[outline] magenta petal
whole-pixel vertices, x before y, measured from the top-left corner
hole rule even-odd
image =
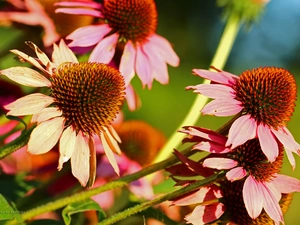
[[[275,178],[273,178],[272,183],[280,193],[285,193],[300,192],[300,180],[296,179],[296,178],[280,174],[277,174]]]
[[[228,169],[232,169],[232,168],[237,166],[238,165],[237,161],[227,158],[208,158],[204,160],[203,165],[205,167],[214,168],[219,170]]]
[[[108,34],[111,30],[111,28],[106,24],[102,24],[104,25],[91,25],[82,27],[77,29],[65,38],[70,39],[73,41],[68,45],[71,47],[86,47],[95,45],[102,40],[104,36]]]
[[[225,136],[221,135],[216,132],[212,130],[200,127],[196,127],[188,126],[183,128],[187,129],[180,132],[193,136],[196,136],[204,139],[210,141],[208,142],[213,142],[217,143],[221,145],[225,145],[227,139]]]
[[[226,153],[231,151],[231,149],[229,148],[225,148],[224,145],[216,144],[218,143],[208,142],[201,142],[195,145],[194,145],[192,149],[194,150],[196,149],[209,152],[212,153],[221,154]]]
[[[84,8],[59,8],[55,10],[55,13],[62,13],[78,15],[84,15],[96,17],[103,17],[103,13],[97,10]]]
[[[124,49],[121,59],[119,69],[121,73],[124,77],[125,81],[125,86],[127,86],[130,82],[133,77],[134,77],[135,73],[135,67],[136,55],[136,51],[131,41],[128,41],[125,46]]]
[[[104,38],[103,40],[99,42],[92,52],[89,58],[89,62],[93,62],[108,63],[111,61],[115,53],[115,50],[118,39],[118,34],[113,34],[109,36]]]
[[[225,211],[225,207],[222,203],[218,203],[218,202],[210,205],[204,206],[205,205],[200,205],[196,207],[195,208],[191,214],[185,217],[186,221],[195,225],[197,225],[206,224],[216,220],[217,219],[221,217],[221,216]]]
[[[247,175],[247,171],[242,167],[237,167],[232,169],[226,173],[226,177],[229,181],[233,182],[234,181],[239,180],[243,178]]]
[[[144,88],[147,84],[149,88],[150,89],[152,85],[153,78],[151,75],[152,73],[151,64],[146,54],[143,50],[141,46],[142,45],[137,44],[136,49],[136,63],[135,68],[136,66],[136,72],[138,76],[142,82]]]
[[[276,159],[279,153],[279,150],[278,145],[275,139],[275,138],[268,127],[261,123],[261,124],[258,125],[257,131],[258,137],[260,144],[262,150],[270,162],[274,162]]]
[[[230,86],[235,83],[235,80],[239,77],[233,74],[221,72],[214,72],[207,70],[197,69],[193,69],[193,72],[197,75],[203,78],[213,81],[217,83],[228,85],[230,85]]]
[[[236,114],[242,110],[243,109],[240,105],[240,102],[234,99],[225,99],[227,100],[221,99],[217,99],[208,103],[201,111],[202,113],[206,115],[223,116],[230,116]]]
[[[252,219],[256,219],[260,214],[262,210],[263,206],[263,199],[261,191],[261,188],[259,187],[260,183],[259,183],[250,175],[245,181],[243,189],[243,197],[246,209],[249,215]]]
[[[232,145],[231,147],[232,149],[238,146],[243,144],[248,140],[252,139],[256,137],[257,124],[255,120],[248,115],[244,115],[235,120],[231,127],[229,131],[228,138],[227,143],[226,141],[226,146]]]

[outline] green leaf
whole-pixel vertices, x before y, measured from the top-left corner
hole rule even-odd
[[[87,211],[94,210],[98,211],[98,220],[102,220],[106,218],[106,214],[105,213],[99,205],[94,201],[90,199],[89,199],[82,202],[79,202],[73,203],[64,208],[62,212],[62,216],[64,221],[66,225],[70,225],[71,221],[71,215],[78,213]]]
[[[42,219],[38,220],[35,220],[27,224],[28,225],[63,225],[65,224],[61,221],[48,219]]]
[[[0,195],[0,220],[6,220],[13,219],[17,217],[18,214],[19,216],[19,212],[13,208],[1,194]]]

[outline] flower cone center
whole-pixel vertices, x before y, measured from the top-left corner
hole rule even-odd
[[[54,98],[55,106],[61,110],[66,120],[66,126],[72,125],[76,132],[82,131],[83,132],[90,135],[95,134],[99,134],[104,126],[110,125],[119,111],[120,106],[123,102],[124,98],[124,80],[119,71],[105,64],[99,63],[64,63],[58,67],[52,79],[52,97]]]
[[[151,34],[155,32],[157,25],[157,13],[155,4],[153,0],[130,0],[132,1],[124,0],[104,0],[103,5],[103,9],[104,17],[109,25],[114,31],[119,33],[121,40],[125,42],[129,40],[136,42],[141,42],[145,41],[147,37]]]
[[[276,129],[286,125],[293,113],[295,106],[297,92],[295,79],[291,73],[285,69],[272,67],[266,67],[262,68],[257,68],[243,72],[233,88],[236,92],[236,99],[241,102],[245,113],[250,115],[257,121],[267,125]]]
[[[279,148],[279,154],[275,161],[270,163],[264,153],[262,152],[260,144],[258,139],[251,139],[253,140],[248,140],[245,144],[241,145],[236,148],[230,153],[230,157],[238,162],[238,166],[242,167],[258,181],[263,181],[267,182],[273,178],[274,174],[279,173],[283,162],[284,152],[283,145],[278,142]]]

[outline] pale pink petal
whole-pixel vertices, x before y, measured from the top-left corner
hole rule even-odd
[[[264,153],[270,162],[274,162],[276,159],[279,153],[279,150],[278,145],[271,131],[268,127],[261,123],[262,124],[259,124],[257,129],[257,133],[261,148]]]
[[[171,45],[168,40],[161,36],[156,34],[154,34],[149,37],[148,36],[149,42],[149,43],[155,52],[157,52],[157,55],[161,58],[166,62],[171,65],[171,66],[176,67],[179,65],[180,60],[179,58],[173,49]]]
[[[59,8],[55,10],[55,13],[64,13],[68,14],[83,15],[91,16],[96,17],[103,17],[103,16],[102,12],[98,11],[98,10],[83,8]]]
[[[90,152],[87,138],[85,138],[81,132],[77,134],[75,148],[73,151],[71,159],[71,168],[73,176],[77,178],[82,186],[86,186],[87,182],[89,178],[89,172],[90,168],[89,164]]]
[[[70,126],[64,130],[60,139],[59,146],[59,151],[60,153],[58,166],[58,170],[61,170],[63,166],[63,163],[67,162],[72,156],[73,153],[76,147],[76,142],[77,138],[76,137],[76,133],[73,129],[72,126]]]
[[[227,139],[225,136],[221,135],[216,132],[212,130],[200,127],[195,128],[193,127],[183,127],[187,129],[186,130],[182,130],[179,132],[185,133],[192,136],[196,136],[207,140],[210,142],[214,142],[224,146],[227,140]]]
[[[58,66],[63,63],[67,62],[71,62],[78,63],[78,61],[75,55],[68,47],[65,43],[63,39],[61,39],[61,40],[58,47],[55,43],[53,46],[54,49],[52,55],[52,59],[56,66]]]
[[[234,160],[227,158],[208,158],[204,160],[203,165],[205,167],[213,168],[216,169],[220,170],[227,169],[231,169],[237,166],[238,164],[238,162]]]
[[[130,111],[133,111],[137,109],[141,106],[141,101],[139,97],[135,91],[134,90],[131,84],[129,84],[126,88],[126,99],[128,107]]]
[[[285,193],[300,192],[300,180],[296,179],[296,178],[280,174],[277,174],[276,176],[271,182],[280,193]]]
[[[197,69],[193,69],[193,72],[197,75],[203,78],[213,81],[217,83],[223,84],[231,86],[237,81],[235,80],[239,77],[233,74],[220,72],[214,72],[207,70]]]
[[[221,203],[215,202],[217,203],[213,203],[210,205],[205,205],[207,206],[202,205],[196,206],[192,213],[186,216],[185,219],[188,223],[192,223],[194,225],[200,225],[209,223],[221,217],[221,216],[225,211],[225,206]]]
[[[233,182],[234,181],[239,180],[243,178],[247,175],[247,171],[242,167],[237,167],[232,169],[226,173],[226,177],[229,181]]]
[[[137,43],[136,50],[136,62],[135,69],[136,67],[136,72],[138,76],[142,82],[143,87],[145,87],[147,84],[149,88],[150,89],[152,85],[153,78],[151,75],[151,64],[147,56],[140,45],[138,44]]]
[[[273,192],[274,189],[270,187],[271,185],[267,183],[266,183],[262,185],[261,184],[261,188],[263,193],[263,203],[264,209],[273,221],[274,219],[275,224],[280,225],[280,221],[284,223],[283,215],[278,201],[280,200],[276,198],[276,193]]]
[[[28,147],[27,151],[32,154],[42,154],[47,152],[53,148],[58,141],[61,135],[64,128],[64,118],[62,117],[57,117],[50,120],[40,123],[32,132],[28,143]]]
[[[225,116],[229,116],[234,115],[240,112],[243,108],[244,107],[240,106],[240,102],[232,98],[228,99],[227,98],[225,102],[224,99],[219,99],[213,100],[207,104],[205,106],[201,111],[204,115]]]
[[[104,132],[101,132],[100,135],[100,139],[102,143],[104,151],[107,157],[107,158],[112,166],[115,172],[119,175],[120,173],[120,171],[116,160],[113,152],[108,142],[106,136],[105,138]]]
[[[255,120],[249,115],[243,115],[234,121],[229,131],[228,138],[226,145],[227,146],[231,145],[232,149],[237,147],[238,146],[243,144],[248,140],[252,139],[256,137],[257,128],[257,124]]]
[[[193,89],[195,93],[201,94],[206,96],[210,98],[216,99],[223,99],[221,100],[227,101],[227,99],[233,99],[234,95],[232,94],[234,91],[231,87],[219,84],[201,84],[194,86],[190,86],[186,87],[186,91],[187,90]]]
[[[293,170],[295,169],[296,165],[296,161],[294,157],[293,152],[286,149],[285,150],[286,154],[291,165]]]
[[[111,61],[115,53],[116,43],[117,45],[118,39],[119,37],[117,33],[116,33],[106,37],[98,43],[92,52],[89,58],[89,62],[93,62],[108,63]]]
[[[193,193],[189,195],[174,201],[172,204],[180,206],[190,205],[200,203],[205,203],[205,201],[209,201],[218,199],[222,197],[223,197],[222,193],[219,187],[215,185],[211,185],[209,186],[200,188],[198,191]]]
[[[60,1],[62,2],[58,2],[54,3],[54,6],[58,6],[75,7],[88,7],[96,9],[102,9],[102,4],[95,2],[82,2],[84,1],[79,2],[75,1],[71,2],[67,1]]]
[[[1,70],[0,73],[2,75],[4,75],[10,79],[20,84],[31,87],[43,87],[47,86],[50,87],[51,85],[51,83],[47,78],[36,71],[26,67],[13,67],[3,70]]]
[[[272,129],[272,132],[284,146],[285,148],[286,149],[295,153],[299,155],[300,155],[300,146],[295,140],[293,136],[290,132],[286,127],[282,127],[277,130]]]
[[[71,39],[73,41],[68,45],[71,47],[86,47],[95,45],[102,40],[104,36],[108,34],[111,30],[111,29],[107,24],[104,24],[100,25],[92,25],[81,27],[77,29],[65,38],[67,39]]]
[[[35,114],[40,112],[46,107],[53,103],[53,98],[39,93],[35,93],[20,98],[13,102],[3,107],[8,110],[10,111],[6,114],[9,115],[19,116]]]
[[[212,153],[221,154],[226,153],[232,151],[230,148],[225,148],[224,145],[217,144],[212,142],[201,142],[195,145],[194,145],[192,149],[194,150],[196,149],[209,152]]]
[[[37,122],[38,124],[45,121],[62,115],[62,111],[55,107],[50,107],[42,109],[41,112],[33,115],[31,121],[33,123]]]
[[[262,210],[263,206],[263,201],[264,201],[261,190],[260,185],[262,183],[259,183],[250,175],[245,181],[243,188],[243,197],[246,209],[249,215],[252,219],[256,219],[260,214]]]
[[[125,46],[124,49],[121,59],[119,69],[121,73],[124,77],[125,82],[125,86],[129,85],[130,82],[133,77],[134,77],[135,73],[135,65],[136,55],[136,51],[131,41],[128,41]]]

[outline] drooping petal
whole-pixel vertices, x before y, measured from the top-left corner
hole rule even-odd
[[[285,193],[300,192],[300,180],[297,179],[293,177],[288,176],[281,174],[277,174],[273,179],[271,182],[280,193]]]
[[[2,75],[4,75],[10,79],[20,84],[31,87],[43,87],[47,86],[50,87],[51,85],[51,83],[47,78],[36,71],[32,69],[25,67],[13,67],[3,70],[1,70],[0,73]]]
[[[257,124],[255,120],[248,115],[243,115],[234,121],[229,131],[228,138],[227,143],[226,141],[226,146],[231,146],[232,149],[237,147],[238,146],[243,144],[248,140],[252,139],[256,137],[257,128]]]
[[[89,162],[90,154],[88,142],[87,138],[83,136],[83,135],[80,131],[76,137],[76,141],[75,148],[72,154],[71,161],[71,167],[73,176],[77,178],[82,186],[86,186],[87,182],[89,178]]]
[[[206,128],[198,127],[187,126],[186,125],[185,130],[180,130],[180,132],[185,133],[191,136],[196,136],[204,139],[210,142],[214,142],[219,144],[221,145],[225,145],[227,138],[224,136],[212,130]]]
[[[72,126],[70,126],[64,130],[60,139],[59,146],[59,151],[60,153],[58,165],[58,170],[61,170],[63,166],[63,163],[67,162],[72,156],[73,152],[74,152],[77,138],[76,137],[76,133],[73,129]]]
[[[157,55],[163,59],[163,60],[169,64],[174,67],[177,67],[179,64],[180,60],[179,58],[173,49],[171,45],[168,40],[161,36],[156,34],[154,34],[148,37],[149,43],[153,49],[157,52]]]
[[[125,86],[127,86],[130,82],[133,77],[134,77],[135,73],[135,67],[136,55],[136,51],[131,41],[128,41],[125,46],[124,49],[121,59],[119,69],[121,73],[124,77],[125,82]]]
[[[262,124],[259,124],[257,129],[257,133],[261,148],[264,153],[270,162],[274,162],[276,159],[279,153],[279,150],[278,145],[271,131],[268,127],[261,123]]]
[[[113,126],[108,126],[107,128],[109,132],[108,132],[111,136],[111,138],[115,140],[119,143],[121,143],[121,140],[118,134],[115,130]],[[121,153],[120,149],[117,153],[117,154],[121,154]],[[118,148],[118,144],[116,142],[116,144]]]
[[[53,46],[54,49],[52,55],[52,59],[56,66],[58,66],[63,63],[67,62],[71,62],[78,63],[78,61],[75,55],[68,47],[65,43],[63,39],[61,39],[61,40],[58,47],[55,43]]]
[[[194,86],[190,86],[186,87],[186,90],[193,89],[195,93],[201,94],[206,96],[210,98],[216,99],[220,99],[220,97],[223,101],[227,101],[227,99],[232,99],[233,97],[233,93],[232,95],[233,90],[232,88],[221,84],[201,84]]]
[[[55,107],[50,107],[42,109],[41,112],[33,115],[31,121],[33,123],[37,122],[38,124],[45,121],[62,115],[62,111]]]
[[[262,210],[263,206],[263,197],[261,192],[261,188],[259,186],[261,183],[258,182],[250,175],[245,181],[243,188],[243,197],[246,209],[249,215],[252,219],[256,219],[260,214]]]
[[[108,63],[111,61],[115,53],[115,50],[117,42],[119,37],[117,33],[116,33],[106,37],[98,43],[92,52],[89,58],[89,62],[93,62]]]
[[[39,113],[46,107],[53,103],[53,98],[39,93],[35,93],[20,98],[13,102],[9,104],[4,106],[5,109],[10,110],[7,114],[8,115],[21,116],[25,115],[29,115]]]
[[[50,120],[40,123],[32,132],[28,143],[28,147],[27,151],[32,154],[42,154],[47,152],[53,148],[58,141],[61,135],[64,128],[64,118],[62,117],[57,117]]]
[[[135,91],[134,90],[131,84],[129,84],[126,88],[126,99],[128,107],[130,111],[133,111],[137,109],[141,106],[141,101],[139,97]]]
[[[106,24],[102,24],[104,25],[92,25],[81,27],[77,29],[65,38],[67,39],[71,39],[73,41],[68,45],[71,47],[86,47],[95,45],[102,40],[104,36],[108,34],[111,30],[111,28]]]
[[[221,72],[214,72],[207,70],[197,69],[193,69],[193,72],[197,75],[203,78],[213,81],[217,83],[223,84],[231,86],[235,83],[236,79],[239,77],[233,74]]]
[[[234,115],[240,112],[243,108],[244,107],[240,106],[240,102],[232,98],[228,99],[227,98],[225,102],[224,99],[217,99],[212,101],[205,105],[205,106],[201,111],[202,113],[206,115],[223,116],[229,116]]]
[[[286,127],[282,127],[277,130],[272,129],[272,132],[279,140],[284,146],[284,147],[290,151],[291,151],[299,155],[300,155],[300,146],[295,140],[293,136],[290,132]]]
[[[230,148],[227,148],[222,145],[216,143],[210,142],[201,142],[195,145],[194,145],[192,149],[194,150],[196,149],[209,152],[212,153],[221,154],[226,153],[232,151]]]
[[[203,203],[206,201],[215,200],[220,198],[223,197],[221,190],[218,186],[214,185],[210,185],[210,186],[200,188],[199,190],[189,195],[174,201],[172,204],[180,206],[190,205],[199,203]]]
[[[226,173],[226,177],[229,181],[233,182],[234,181],[239,180],[243,178],[247,175],[247,171],[242,167],[237,167],[232,169]]]
[[[293,170],[295,169],[296,165],[296,161],[292,151],[290,151],[286,149],[285,150],[287,151],[285,151],[289,161],[291,165]]]
[[[196,207],[195,208],[192,213],[186,216],[185,219],[188,223],[192,223],[194,225],[201,225],[209,223],[221,217],[221,216],[225,211],[225,206],[221,203],[212,203],[214,204],[203,206],[205,205],[200,205]]]
[[[27,41],[26,44],[35,51],[36,54],[38,58],[46,68],[48,66],[52,63],[51,62],[46,54],[39,49],[33,42]]]
[[[205,167],[214,168],[220,170],[227,169],[231,169],[237,166],[238,164],[238,162],[234,160],[227,158],[208,158],[204,160],[203,165]]]
[[[149,90],[150,89],[152,85],[153,78],[151,75],[151,65],[149,60],[146,54],[143,50],[140,44],[137,44],[136,47],[136,62],[135,66],[136,72],[142,83],[142,84],[144,88],[147,84],[148,86]]]
[[[83,8],[59,8],[55,10],[55,13],[62,13],[78,15],[84,15],[96,17],[103,17],[103,13],[98,10]]]

